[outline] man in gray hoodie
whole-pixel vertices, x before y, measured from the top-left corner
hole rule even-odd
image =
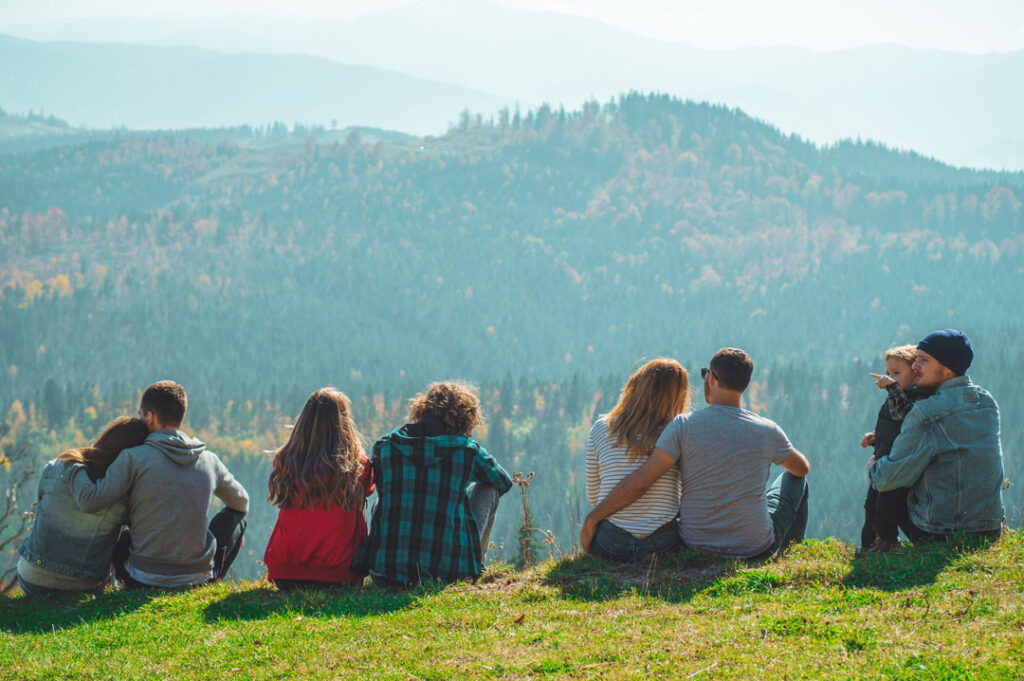
[[[147,422],[150,433],[143,445],[124,450],[108,469],[105,477],[93,482],[82,466],[70,476],[71,493],[82,511],[91,512],[104,508],[122,498],[128,499],[130,538],[124,535],[114,556],[115,573],[130,586],[152,586],[170,588],[200,584],[224,576],[241,547],[249,501],[247,492],[212,451],[207,450],[204,443],[179,429],[188,406],[184,388],[171,381],[161,381],[148,387],[140,400],[139,418]],[[212,494],[221,499],[226,507],[207,524]]]

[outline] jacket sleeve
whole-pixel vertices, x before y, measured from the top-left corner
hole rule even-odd
[[[596,437],[595,435],[596,425],[592,428],[586,444],[586,493],[588,502],[592,507],[597,505],[600,500],[600,483],[598,454],[595,444]]]
[[[477,481],[491,485],[502,495],[512,487],[512,478],[507,472],[484,448],[478,445],[478,454],[474,457],[473,476]]]
[[[243,513],[248,513],[249,497],[245,489],[233,476],[227,468],[216,455],[213,455],[216,469],[216,485],[214,494],[230,508]]]
[[[900,387],[898,383],[892,383],[887,388],[888,395],[887,402],[890,415],[894,421],[899,422],[903,420],[914,405],[914,400]]]
[[[68,488],[71,496],[82,511],[89,513],[104,509],[126,496],[130,490],[134,474],[134,468],[131,457],[123,452],[108,468],[104,477],[94,483],[89,477],[84,464],[76,464],[68,471]]]
[[[868,471],[872,486],[879,491],[887,491],[900,488],[908,488],[915,485],[935,455],[935,449],[932,445],[932,436],[924,422],[920,410],[911,410],[905,419],[900,434],[896,437],[889,455],[876,460]]]

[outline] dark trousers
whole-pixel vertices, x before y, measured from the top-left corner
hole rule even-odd
[[[910,488],[901,488],[884,492],[880,492],[869,486],[864,506],[865,514],[865,519],[861,534],[861,548],[869,548],[876,537],[891,543],[896,541],[900,529],[910,538],[910,525],[907,509],[907,496]]]
[[[222,579],[230,568],[240,549],[247,524],[245,513],[225,507],[210,522],[208,528],[215,540],[214,564],[212,581]],[[138,581],[131,577],[126,567],[130,552],[131,541],[129,528],[124,528],[119,537],[112,560],[115,575],[125,588],[153,588],[153,586]]]

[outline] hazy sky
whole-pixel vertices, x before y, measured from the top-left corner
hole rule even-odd
[[[861,0],[855,3],[848,0],[708,0],[697,2],[684,0],[499,0],[506,7],[529,11],[556,11],[590,18],[641,34],[716,49],[753,45],[787,44],[818,49],[844,48],[882,42],[977,53],[1024,49],[1024,0]],[[205,17],[238,13],[253,13],[265,16],[349,17],[408,4],[405,0],[0,0],[0,27],[78,17],[122,16]],[[480,2],[486,0],[439,0],[450,3]]]

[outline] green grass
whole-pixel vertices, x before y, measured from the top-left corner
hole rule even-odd
[[[625,568],[611,566],[589,557],[568,557],[520,574],[504,566],[493,567],[478,583],[393,592],[373,588],[283,594],[263,583],[222,584],[183,592],[126,592],[48,599],[0,598],[0,679],[347,679],[551,678],[914,679],[1021,679],[1024,669],[1024,536],[1013,532],[997,543],[962,546],[916,546],[891,555],[862,555],[836,540],[808,541],[777,562],[751,564],[688,553],[666,560]]]

